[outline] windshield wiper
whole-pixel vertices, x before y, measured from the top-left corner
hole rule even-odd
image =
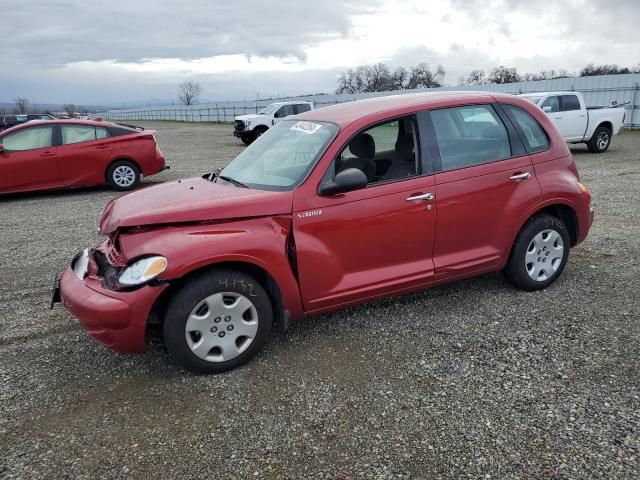
[[[239,187],[248,188],[249,188],[247,185],[237,180],[227,176],[225,176],[218,174],[216,178],[219,178],[235,185]]]

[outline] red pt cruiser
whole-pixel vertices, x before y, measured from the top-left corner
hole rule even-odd
[[[107,240],[78,254],[63,274],[54,294],[94,338],[117,352],[142,353],[147,339],[160,335],[174,360],[194,372],[220,372],[246,363],[266,343],[275,324],[285,328],[291,320],[502,269],[511,283],[524,290],[544,289],[559,277],[567,261],[570,248],[585,239],[593,219],[590,194],[580,180],[568,147],[542,110],[524,99],[501,94],[449,92],[393,96],[342,104],[309,112],[279,122],[222,170],[203,177],[167,183],[130,193],[107,204],[99,226]]]

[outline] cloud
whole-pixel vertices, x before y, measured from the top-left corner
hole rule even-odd
[[[481,68],[487,71],[500,64],[517,68],[522,73],[563,68],[574,72],[591,62],[632,66],[640,63],[640,40],[632,34],[640,19],[640,0],[618,0],[603,7],[601,0],[571,0],[547,3],[543,8],[533,8],[528,0],[404,0],[327,0],[315,3],[286,0],[227,2],[196,0],[181,3],[162,0],[113,1],[109,4],[77,0],[33,0],[2,6],[9,0],[0,0],[4,39],[0,51],[0,101],[8,101],[19,95],[40,102],[111,103],[159,98],[175,99],[177,83],[187,78],[201,82],[205,98],[217,100],[271,96],[334,91],[337,73],[361,64],[383,62],[393,68],[425,62],[435,66],[441,63],[447,72],[445,82],[454,85],[472,70]]]
[[[324,0],[320,2],[302,2],[286,0],[268,0],[227,1],[193,0],[186,2],[150,0],[99,2],[80,0],[30,0],[26,2],[15,2],[2,8],[3,41],[0,56],[4,66],[9,65],[59,66],[70,62],[112,59],[122,62],[138,61],[145,58],[171,58],[192,59],[233,54],[256,56],[295,57],[304,61],[306,48],[330,39],[347,37],[352,29],[351,19],[354,14],[370,10],[376,3],[363,0]]]

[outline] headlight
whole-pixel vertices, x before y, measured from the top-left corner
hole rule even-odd
[[[124,286],[133,286],[145,283],[151,280],[164,272],[167,266],[167,259],[161,256],[154,256],[141,259],[128,266],[119,276],[119,283]]]

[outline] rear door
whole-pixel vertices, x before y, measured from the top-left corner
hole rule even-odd
[[[359,168],[372,177],[365,188],[341,194],[322,196],[316,192],[313,198],[302,198],[294,208],[293,223],[296,246],[298,271],[305,310],[310,312],[361,301],[425,285],[432,280],[434,272],[432,257],[436,215],[433,199],[434,179],[422,149],[415,116],[410,116],[368,128],[353,137],[334,160],[326,172],[322,183],[333,180],[336,173],[345,168]],[[382,175],[377,174],[374,164],[377,153],[388,150],[390,145],[402,145],[403,159],[395,168]]]
[[[581,105],[578,96],[574,94],[567,94],[559,96],[560,104],[560,112],[563,131],[563,137],[568,141],[579,141],[583,140],[587,126],[587,117],[586,110],[581,109]]]
[[[62,181],[68,185],[87,185],[104,183],[106,170],[113,146],[113,142],[107,129],[99,126],[75,124],[61,124],[60,129],[61,144],[58,151],[58,155]]]
[[[503,261],[505,254],[505,240],[522,210],[541,194],[532,164],[515,129],[501,109],[490,104],[448,108],[430,111],[429,117],[434,134],[430,138],[436,139],[435,182],[435,196],[438,214],[433,256],[437,278],[453,278],[473,272],[493,269]]]
[[[60,174],[57,162],[57,149],[54,132],[54,124],[27,127],[0,137],[0,141],[3,145],[4,152],[0,154],[0,191],[4,192],[18,190],[24,190],[57,186],[60,180]]]

